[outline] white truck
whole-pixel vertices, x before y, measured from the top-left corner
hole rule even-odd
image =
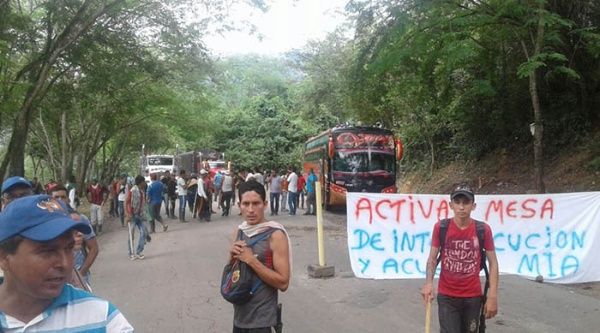
[[[150,175],[154,173],[161,175],[168,171],[173,174],[176,171],[175,166],[175,159],[173,155],[142,155],[141,172],[145,177],[147,182],[151,181],[150,180]]]

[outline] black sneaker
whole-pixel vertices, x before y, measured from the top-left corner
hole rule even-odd
[[[146,235],[146,240],[148,243],[152,241],[150,240],[152,240],[150,235]]]

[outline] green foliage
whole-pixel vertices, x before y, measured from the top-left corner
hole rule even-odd
[[[22,116],[28,127],[13,128],[13,136],[17,128],[27,138],[29,123],[33,131],[29,152],[51,168],[55,174],[73,172],[84,178],[90,168],[97,168],[96,174],[109,174],[124,167],[123,163],[135,163],[142,143],[154,151],[173,151],[175,143],[183,141],[192,144],[211,144],[210,136],[197,136],[198,130],[216,130],[218,122],[208,116],[218,105],[216,96],[210,94],[212,65],[200,38],[210,30],[234,27],[226,15],[229,6],[242,3],[265,11],[266,5],[263,0],[217,1],[167,0],[153,1],[106,1],[96,2],[72,1],[67,4],[60,1],[48,0],[30,4],[19,1],[0,1],[0,100],[1,130],[10,129],[14,118]],[[62,115],[67,112],[67,124],[61,124]],[[19,150],[27,141],[21,140],[14,149]],[[5,156],[5,161],[15,155],[9,152]],[[38,90],[31,88],[38,83],[43,87]],[[129,169],[138,169],[130,164]]]
[[[592,171],[600,172],[600,156],[593,159],[593,160],[588,163],[587,168]]]
[[[107,176],[124,169],[136,173],[141,144],[156,153],[173,153],[177,144],[181,151],[212,148],[224,152],[237,168],[279,169],[300,164],[305,139],[345,121],[379,122],[394,130],[405,144],[406,156],[402,167],[432,169],[446,161],[479,157],[496,148],[530,144],[529,124],[533,121],[529,79],[535,76],[544,117],[545,145],[550,152],[580,139],[600,123],[600,32],[600,6],[589,0],[561,1],[525,0],[443,1],[353,0],[346,5],[349,24],[281,58],[248,55],[212,60],[201,39],[206,33],[235,29],[227,13],[228,6],[242,3],[266,11],[266,0],[214,1],[171,0],[151,1],[132,0],[110,7],[90,29],[64,48],[49,67],[42,94],[35,98],[27,151],[34,165],[40,161],[56,173],[65,168],[85,176],[88,169]],[[47,53],[83,3],[47,0],[32,8],[21,1],[0,1],[0,130],[9,135],[33,85]],[[62,113],[67,112],[66,142],[63,146]],[[94,2],[91,10],[113,1]],[[62,166],[63,151],[69,156]],[[353,26],[353,35],[344,29]],[[596,168],[596,159],[589,166]]]
[[[450,159],[476,158],[495,148],[530,143],[528,125],[532,122],[528,78],[538,72],[544,80],[538,82],[542,105],[545,112],[546,143],[551,146],[567,144],[561,137],[577,137],[589,130],[592,123],[600,118],[588,96],[596,94],[600,76],[600,65],[588,60],[590,55],[597,55],[599,6],[588,6],[587,1],[577,1],[564,5],[542,1],[491,0],[467,3],[460,1],[429,2],[380,0],[376,1],[355,1],[349,9],[356,26],[354,44],[357,48],[351,69],[351,87],[352,105],[362,120],[383,122],[396,131],[406,144],[405,164],[419,166],[422,160],[429,160],[431,165]],[[545,27],[540,52],[534,52],[536,32],[540,24]]]

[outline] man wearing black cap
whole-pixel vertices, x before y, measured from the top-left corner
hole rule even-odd
[[[122,314],[110,303],[91,294],[67,284],[70,279],[73,265],[74,230],[89,233],[92,229],[85,223],[73,220],[68,214],[66,206],[46,195],[35,195],[18,199],[11,203],[0,216],[0,266],[5,273],[4,279],[0,281],[0,332],[21,332],[26,331],[61,332],[66,330],[74,332],[88,331],[92,326],[95,330],[109,332],[133,332],[133,329]]]
[[[427,262],[426,281],[421,291],[424,301],[427,303],[433,300],[433,281],[438,261],[438,253],[441,266],[437,297],[440,331],[444,333],[479,332],[482,309],[484,317],[488,319],[497,314],[498,266],[491,229],[487,223],[474,220],[469,216],[475,208],[474,191],[466,184],[460,184],[452,191],[450,205],[455,217],[437,222],[433,228],[430,254]],[[489,264],[489,289],[484,305],[484,301],[479,274],[486,260],[482,261],[482,255],[487,257]]]

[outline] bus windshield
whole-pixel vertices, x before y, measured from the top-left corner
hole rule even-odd
[[[173,165],[173,158],[169,157],[148,157],[147,160],[148,165],[153,166],[170,165],[168,166]]]
[[[395,159],[393,154],[380,152],[356,151],[347,152],[341,151],[337,151],[333,163],[333,171],[353,173],[367,172],[372,173],[395,173]]]

